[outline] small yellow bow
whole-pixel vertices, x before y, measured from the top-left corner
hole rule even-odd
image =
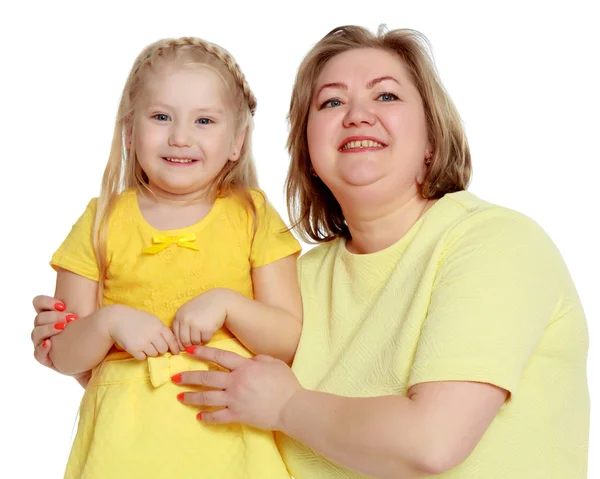
[[[178,236],[158,235],[154,235],[152,239],[153,245],[143,250],[143,253],[151,254],[155,254],[167,248],[173,244],[194,250],[199,251],[198,246],[194,242],[196,241],[196,237],[195,233],[190,233],[190,234]]]

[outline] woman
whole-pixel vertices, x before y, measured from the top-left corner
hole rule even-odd
[[[558,251],[540,227],[523,215],[485,202],[465,191],[471,172],[470,153],[459,117],[437,76],[422,35],[405,29],[374,35],[359,27],[340,27],[329,33],[309,52],[300,67],[291,100],[289,148],[292,158],[287,184],[289,210],[300,234],[321,244],[302,257],[299,263],[305,326],[292,369],[280,361],[262,356],[248,360],[229,352],[198,346],[195,355],[220,364],[232,372],[202,371],[183,373],[180,384],[203,384],[215,390],[184,394],[183,403],[222,408],[201,415],[205,423],[240,422],[277,431],[281,453],[295,479],[374,476],[411,478],[437,474],[444,478],[577,478],[586,476],[589,411],[586,365],[588,343],[587,326],[578,295]],[[38,314],[33,335],[38,360],[45,362],[47,348],[39,347],[57,313]],[[36,299],[37,310],[52,308],[52,298]]]

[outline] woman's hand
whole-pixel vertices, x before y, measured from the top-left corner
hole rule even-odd
[[[67,324],[77,319],[77,316],[66,311],[66,305],[61,301],[52,297],[41,295],[35,297],[33,301],[33,305],[37,314],[34,321],[34,327],[31,334],[31,338],[34,346],[34,357],[39,363],[56,371],[49,355],[52,346],[51,337],[63,331]],[[91,371],[86,371],[73,377],[85,388],[91,377]]]
[[[281,421],[284,409],[291,398],[303,389],[288,365],[282,361],[268,356],[260,355],[249,359],[232,352],[198,345],[193,354],[197,358],[213,362],[230,370],[230,372],[212,371],[187,371],[176,377],[178,384],[197,385],[214,388],[214,390],[184,393],[181,399],[183,403],[201,406],[222,407],[223,409],[199,414],[198,418],[208,423],[224,423],[239,422],[267,430],[281,430],[282,425]]]
[[[67,324],[77,319],[77,316],[66,311],[66,307],[63,302],[53,297],[40,295],[35,297],[33,301],[33,305],[37,314],[34,320],[34,327],[31,333],[31,337],[34,347],[34,358],[41,364],[55,370],[49,355],[52,344],[50,338],[64,330]]]
[[[227,317],[227,312],[226,303],[227,302],[229,290],[219,288],[210,290],[198,296],[182,305],[177,312],[172,326],[174,333],[181,345],[186,347],[208,343],[216,332],[223,326]]]

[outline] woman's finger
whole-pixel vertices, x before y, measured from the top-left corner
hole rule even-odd
[[[35,327],[31,333],[31,339],[35,347],[40,346],[43,342],[45,340],[55,335],[60,333],[64,328],[65,323],[58,322],[60,323],[47,324],[40,326]]]
[[[47,339],[49,340],[44,340],[42,344],[35,347],[34,352],[34,358],[41,364],[45,366],[53,368],[53,364],[49,356],[49,353],[51,349],[51,340]]]
[[[235,423],[240,422],[239,420],[231,410],[231,409],[226,408],[215,411],[207,412],[202,412],[197,415],[197,419],[203,422],[208,423],[218,423],[222,424],[227,423]]]
[[[42,295],[34,297],[32,304],[37,314],[43,311],[49,311],[53,310],[60,311],[65,311],[66,309],[64,302],[53,297]]]
[[[185,371],[176,376],[176,382],[183,385],[191,385],[208,387],[223,390],[228,387],[230,380],[230,373],[218,371]]]
[[[211,347],[201,346],[196,346],[195,350],[192,354],[197,358],[213,362],[230,370],[233,370],[239,367],[249,360],[233,352]]]
[[[186,404],[201,406],[222,407],[227,406],[227,397],[225,391],[200,391],[198,392],[188,392],[180,393],[177,397],[180,401]]]
[[[34,325],[35,327],[43,325],[52,324],[62,322],[67,322],[66,318],[68,314],[64,312],[54,311],[43,311],[37,314],[34,320]]]

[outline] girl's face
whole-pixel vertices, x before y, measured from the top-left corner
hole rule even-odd
[[[135,111],[133,126],[133,140],[138,161],[149,179],[149,186],[159,195],[168,198],[197,197],[206,193],[227,162],[238,160],[244,135],[236,135],[235,118],[228,100],[224,82],[215,71],[207,67],[186,68],[180,67],[166,67],[150,73],[146,81],[143,97]]]
[[[422,181],[425,171],[425,158],[430,155],[426,119],[422,100],[402,60],[393,53],[378,49],[365,48],[347,51],[332,58],[325,66],[318,78],[308,119],[307,132],[309,152],[313,167],[317,174],[340,200],[346,195],[356,193],[372,196],[414,194],[418,192],[418,182]]]

